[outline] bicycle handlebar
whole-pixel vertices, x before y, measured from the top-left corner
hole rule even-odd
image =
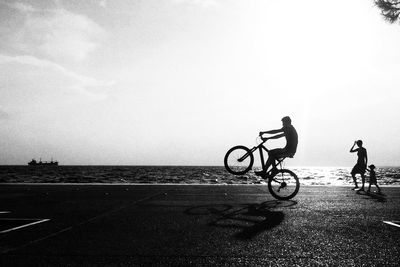
[[[262,143],[264,143],[268,140],[270,139],[268,138],[264,138],[263,140],[262,135],[258,135],[256,139],[256,140],[260,139],[261,142],[260,141],[260,145]]]
[[[270,139],[271,138],[263,138],[262,135],[264,135],[260,132],[258,136],[259,137],[264,141],[266,141]]]

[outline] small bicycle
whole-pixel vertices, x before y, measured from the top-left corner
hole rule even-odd
[[[280,200],[288,200],[294,197],[299,192],[300,184],[297,175],[289,169],[282,169],[282,163],[286,157],[292,158],[293,154],[276,160],[275,161],[272,167],[266,174],[264,178],[268,179],[268,189],[272,196]],[[227,171],[232,174],[237,175],[242,175],[248,172],[252,168],[254,161],[254,157],[253,152],[258,149],[260,153],[261,166],[264,170],[265,164],[263,150],[267,152],[269,151],[263,144],[268,140],[264,140],[259,144],[251,149],[241,145],[235,146],[228,150],[224,158],[224,164]]]

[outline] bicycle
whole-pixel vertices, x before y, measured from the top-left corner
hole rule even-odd
[[[268,180],[268,189],[273,197],[279,200],[288,200],[294,197],[299,192],[300,184],[297,175],[291,170],[282,168],[282,162],[288,157],[292,159],[293,155],[285,155],[287,156],[275,160],[271,169],[267,171],[263,178]],[[254,157],[253,153],[258,149],[260,154],[261,165],[264,171],[265,164],[263,150],[265,150],[268,154],[269,150],[263,144],[268,140],[264,140],[259,144],[250,149],[242,145],[235,146],[228,150],[224,158],[224,164],[227,171],[232,174],[237,175],[242,175],[248,172],[252,168],[254,161]]]

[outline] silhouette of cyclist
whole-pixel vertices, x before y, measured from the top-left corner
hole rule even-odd
[[[276,139],[284,137],[286,138],[286,146],[283,148],[279,148],[270,150],[268,159],[262,171],[256,171],[255,174],[262,177],[267,176],[267,172],[268,168],[272,165],[271,174],[278,169],[273,165],[275,161],[281,158],[288,157],[293,157],[296,153],[298,142],[298,135],[296,130],[291,123],[291,120],[289,116],[286,116],[281,119],[283,126],[281,129],[279,129],[261,132],[259,134],[264,142],[265,141],[271,139]],[[265,134],[278,134],[270,137],[261,137]]]

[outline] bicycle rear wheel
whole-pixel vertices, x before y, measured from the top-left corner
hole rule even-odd
[[[300,186],[299,181],[297,175],[293,172],[289,170],[285,169],[280,169],[273,177],[268,179],[268,188],[272,196],[280,200],[288,200],[294,197],[298,193]]]
[[[251,151],[247,147],[239,145],[239,146],[232,147],[226,154],[224,158],[224,164],[227,171],[232,174],[237,175],[242,175],[249,171],[252,167],[254,161],[254,157]]]

